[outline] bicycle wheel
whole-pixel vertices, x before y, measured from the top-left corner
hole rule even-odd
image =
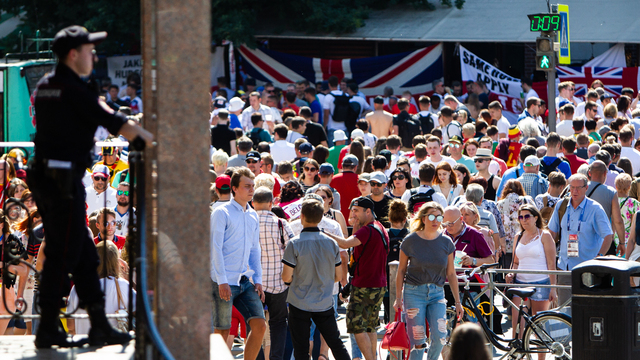
[[[526,354],[525,358],[529,360],[554,359],[558,359],[567,360],[571,359],[572,335],[571,317],[561,313],[544,313],[536,315],[532,320],[532,323],[527,326],[524,333],[523,344],[525,351],[532,352]]]

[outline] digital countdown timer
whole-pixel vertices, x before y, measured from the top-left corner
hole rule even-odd
[[[561,16],[558,14],[533,14],[528,16],[530,20],[530,31],[535,32],[545,32],[556,31],[560,30],[561,22]]]

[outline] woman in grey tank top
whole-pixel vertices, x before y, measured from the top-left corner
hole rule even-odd
[[[454,259],[455,247],[451,239],[444,234],[441,224],[443,217],[443,208],[435,202],[424,203],[411,222],[411,232],[403,241],[400,248],[400,258],[396,281],[396,300],[394,304],[395,311],[402,311],[404,303],[408,332],[412,347],[409,360],[421,360],[426,346],[426,335],[425,320],[429,323],[431,332],[431,345],[428,351],[427,360],[438,360],[444,344],[446,336],[446,301],[443,288],[445,280],[449,281],[456,304],[455,305],[458,318],[462,317],[463,311],[460,301],[457,277],[454,268]]]

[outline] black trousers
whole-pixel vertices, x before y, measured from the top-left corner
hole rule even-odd
[[[99,260],[91,234],[86,222],[85,191],[82,182],[83,168],[77,170],[55,171],[46,169],[44,165],[36,165],[29,171],[28,182],[42,219],[46,243],[44,251],[46,258],[39,287],[39,304],[42,310],[59,310],[62,304],[62,298],[68,296],[70,289],[70,280],[67,274],[71,273],[81,305],[88,305],[102,300],[104,296],[100,286],[97,271]]]
[[[289,303],[289,325],[294,351],[294,356],[295,360],[309,360],[309,344],[311,320],[315,323],[317,328],[323,336],[333,355],[336,360],[350,360],[350,357],[341,339],[336,320],[333,308],[323,312],[310,312],[299,309]]]
[[[288,310],[286,300],[288,292],[288,289],[281,293],[275,294],[265,292],[265,304],[267,305],[269,314],[269,324],[271,347],[269,357],[270,360],[283,360],[286,343]]]

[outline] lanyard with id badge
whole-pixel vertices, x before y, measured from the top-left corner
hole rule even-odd
[[[568,237],[567,250],[568,257],[579,257],[579,249],[578,234],[580,230],[587,204],[585,204],[580,215],[577,230],[574,234],[571,230],[570,217],[570,212],[567,212],[567,228],[569,235]]]

